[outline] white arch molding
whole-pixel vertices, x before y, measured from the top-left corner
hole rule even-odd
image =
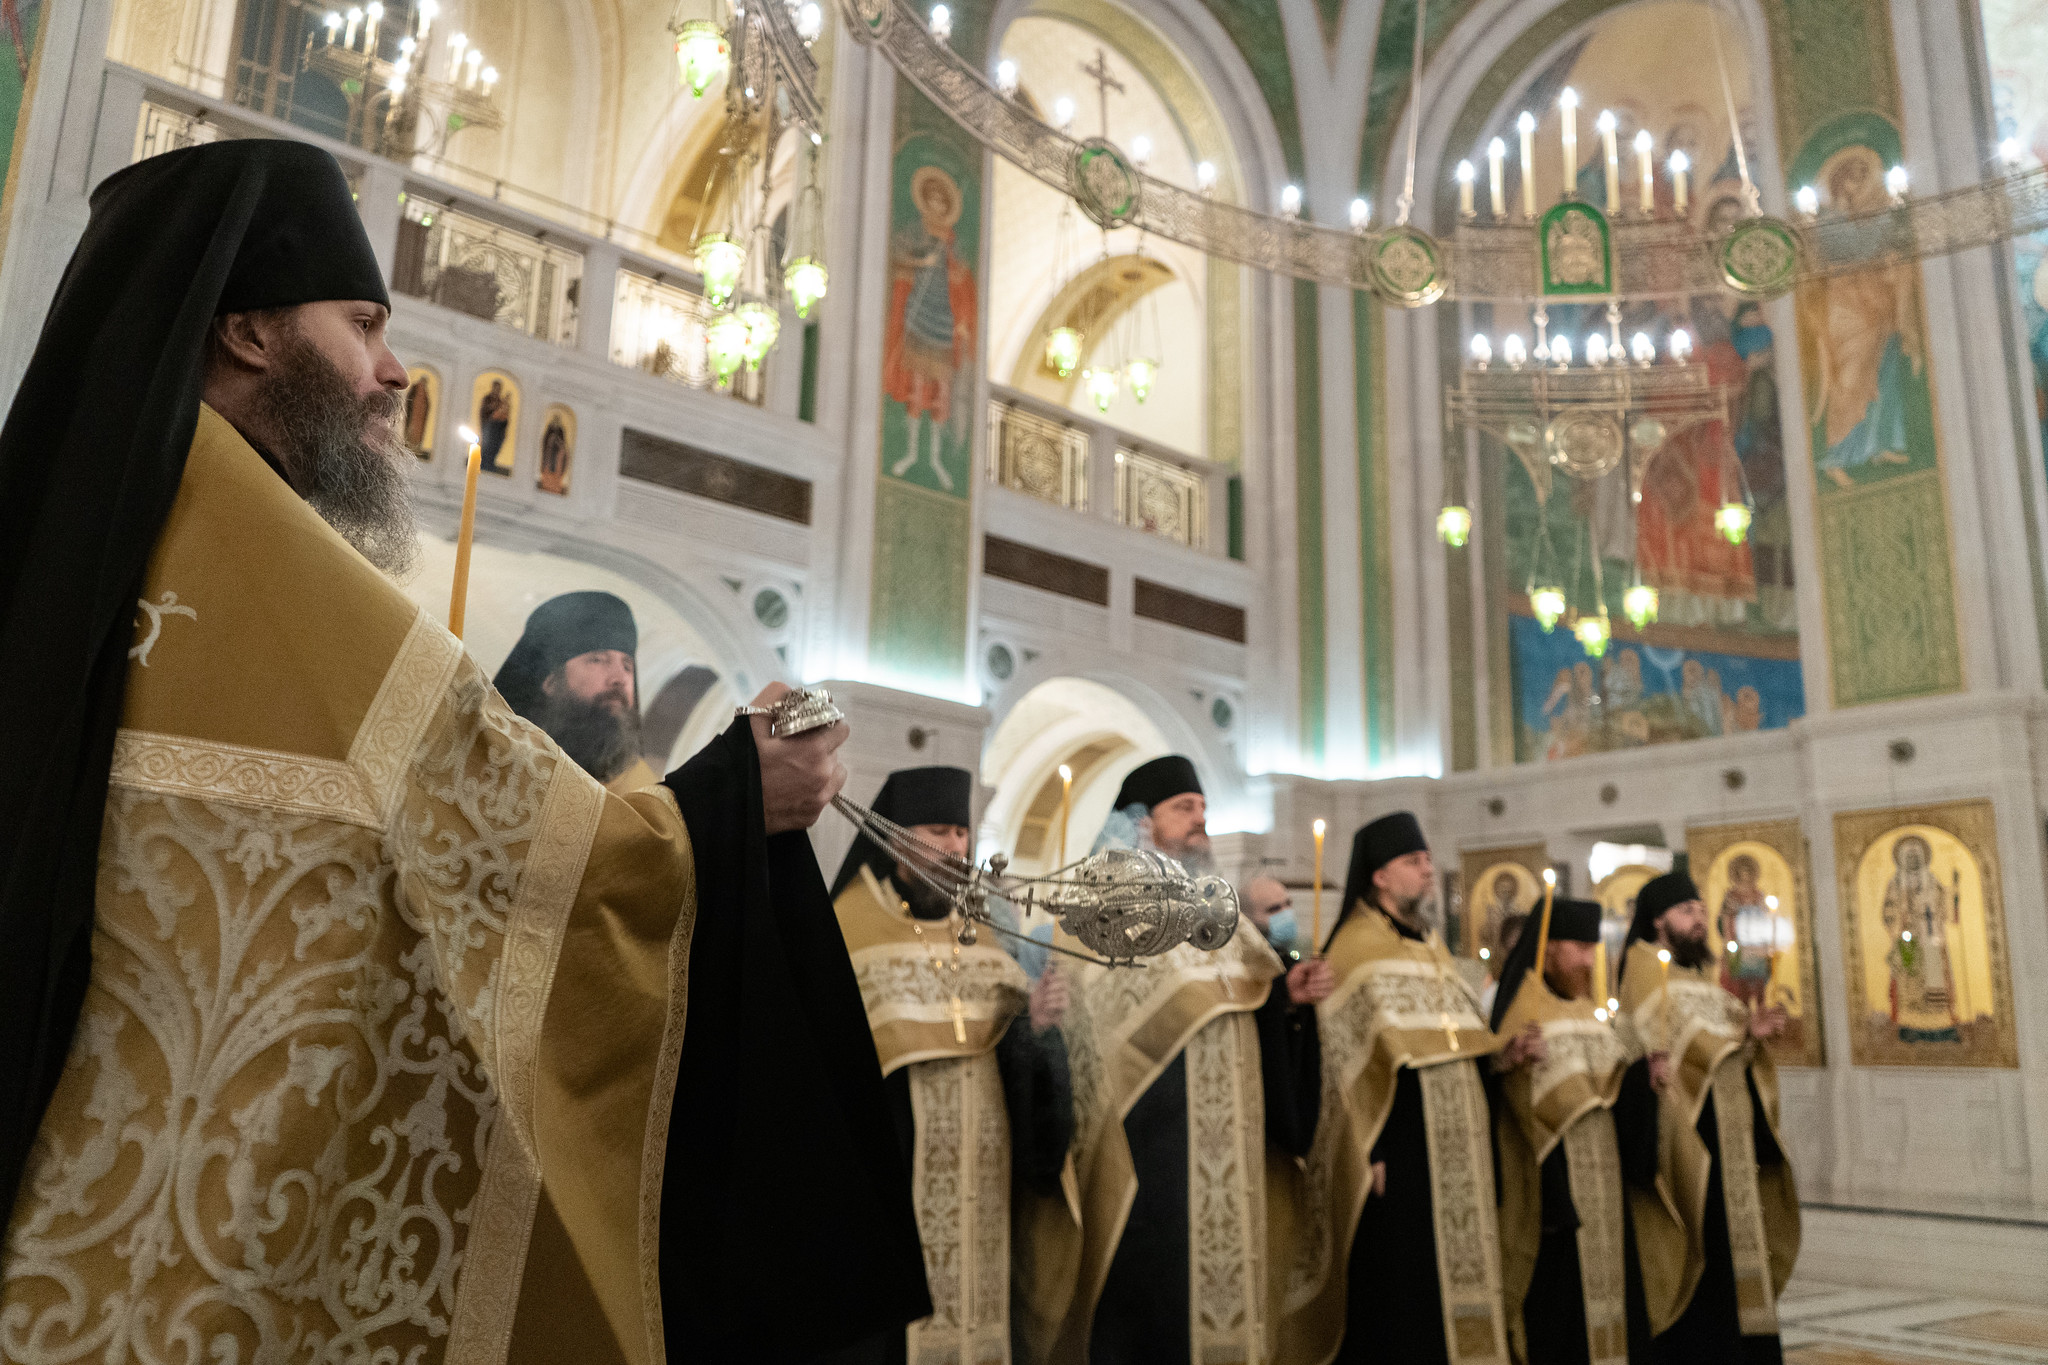
[[[1449,556],[1435,552],[1435,517],[1444,496],[1444,432],[1439,416],[1443,378],[1439,362],[1442,327],[1467,331],[1467,306],[1441,304],[1418,310],[1383,309],[1390,549],[1393,577],[1397,746],[1407,762],[1427,753],[1448,773],[1452,760],[1449,714],[1452,684],[1447,626]],[[1562,6],[1555,0],[1483,0],[1453,28],[1424,74],[1420,105],[1401,114],[1377,188],[1377,203],[1392,203],[1404,179],[1410,122],[1419,115],[1418,193],[1411,221],[1433,233],[1448,232],[1452,225],[1436,222],[1442,187],[1459,153],[1449,145],[1481,82],[1528,29]],[[1810,485],[1792,466],[1809,464],[1797,345],[1782,345],[1776,357],[1789,495],[1794,524],[1795,570],[1802,638],[1823,619],[1811,532]],[[1779,157],[1768,26],[1758,0],[1697,0],[1734,24],[1750,70],[1757,144],[1747,148],[1767,213],[1787,214]],[[1621,0],[1576,23],[1528,61],[1489,114],[1487,126],[1505,126],[1530,83],[1567,49],[1622,9],[1659,0]],[[1474,658],[1486,659],[1486,583],[1477,537],[1463,562],[1471,576]],[[1480,768],[1492,767],[1490,677],[1484,665],[1475,670],[1476,751]],[[1770,325],[1783,338],[1797,337],[1788,298],[1768,306]],[[1464,485],[1471,501],[1481,490],[1475,452],[1468,451]],[[1815,714],[1813,669],[1808,669],[1808,708]],[[1489,514],[1473,501],[1475,518]]]

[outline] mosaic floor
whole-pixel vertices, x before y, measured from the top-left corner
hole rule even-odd
[[[1795,1279],[1779,1305],[1787,1365],[2000,1365],[2048,1365],[2048,1310],[1891,1290],[1847,1288]]]

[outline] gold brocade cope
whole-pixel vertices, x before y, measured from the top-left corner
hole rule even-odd
[[[1029,999],[1023,970],[1002,950],[981,943],[961,947],[957,973],[951,964],[956,930],[951,921],[927,922],[920,940],[894,887],[865,868],[834,902],[885,1075],[907,1067],[914,1124],[913,1197],[934,1313],[907,1327],[907,1358],[922,1365],[989,1365],[1010,1359],[1010,1129],[994,1047]]]
[[[1371,1186],[1371,1153],[1392,1108],[1401,1067],[1419,1070],[1430,1160],[1439,1279],[1446,1318],[1446,1342],[1453,1365],[1505,1365],[1507,1359],[1491,1150],[1491,1122],[1477,1066],[1500,1047],[1448,953],[1433,935],[1424,943],[1402,937],[1384,914],[1360,906],[1345,918],[1326,951],[1339,984],[1317,1008],[1323,1068],[1321,1106],[1312,1153],[1299,1171],[1276,1173],[1274,1222],[1292,1229],[1287,1244],[1275,1247],[1278,1300],[1283,1311],[1276,1359],[1286,1365],[1324,1365],[1336,1355],[1346,1332],[1349,1246]]]
[[[1021,1222],[1015,1251],[1024,1334],[1029,1358],[1069,1365],[1085,1362],[1098,1301],[1137,1189],[1137,1177],[1123,1123],[1132,1108],[1175,1057],[1185,1053],[1187,1076],[1190,1343],[1196,1365],[1258,1365],[1269,1356],[1265,1134],[1259,1043],[1253,1013],[1265,1002],[1282,964],[1246,919],[1228,945],[1211,954],[1184,944],[1131,970],[1057,960],[1072,982],[1072,1002],[1062,1027],[1072,1077],[1075,1129],[1072,1157],[1078,1188],[1078,1222],[1060,1199],[1034,1198]]]
[[[94,1359],[545,1361],[657,1362],[663,1357],[656,1212],[683,1023],[695,897],[689,836],[666,792],[613,799],[532,727],[512,714],[457,643],[331,531],[223,420],[203,408],[179,492],[150,560],[106,805],[87,992],[66,1070],[44,1118],[8,1236],[0,1356],[19,1365]]]
[[[1504,1108],[1497,1127],[1501,1180],[1500,1223],[1502,1268],[1509,1333],[1518,1359],[1528,1356],[1523,1306],[1534,1276],[1542,1231],[1541,1166],[1558,1144],[1563,1143],[1573,1205],[1579,1221],[1577,1243],[1587,1335],[1592,1365],[1627,1365],[1627,1344],[1623,1210],[1624,1187],[1611,1107],[1618,1096],[1629,1058],[1611,1025],[1595,1017],[1593,1001],[1560,999],[1533,971],[1525,976],[1502,1022],[1501,1037],[1512,1037],[1533,1022],[1541,1029],[1546,1045],[1546,1058],[1508,1073],[1502,1084]]]
[[[631,763],[621,772],[604,784],[606,789],[614,794],[622,796],[654,786],[660,782],[660,775],[655,772],[643,756],[635,755]]]
[[[1695,1126],[1709,1096],[1714,1098],[1724,1197],[1743,1333],[1764,1336],[1777,1332],[1775,1306],[1796,1261],[1800,1237],[1799,1208],[1789,1158],[1765,1167],[1757,1162],[1753,1115],[1759,1112],[1783,1152],[1778,1125],[1779,1099],[1774,1062],[1748,1036],[1749,1011],[1743,1002],[1719,986],[1710,963],[1696,970],[1671,965],[1667,983],[1653,944],[1640,940],[1630,945],[1621,985],[1617,1032],[1633,1057],[1661,1051],[1672,1058],[1670,1079],[1660,1096],[1658,1189],[1630,1191],[1651,1328],[1665,1332],[1689,1306],[1704,1266],[1703,1226],[1713,1159]],[[1749,1104],[1749,1084],[1753,1083],[1761,1106]]]

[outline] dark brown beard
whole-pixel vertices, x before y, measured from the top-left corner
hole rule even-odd
[[[953,909],[951,896],[900,865],[893,878],[899,892],[914,917],[921,920],[935,920],[947,918]]]
[[[607,782],[626,770],[638,754],[642,722],[636,708],[614,709],[611,692],[587,701],[564,690],[552,695],[544,692],[529,718],[549,735],[567,755],[599,782]]]
[[[372,564],[389,575],[400,578],[416,565],[419,549],[399,424],[403,408],[402,394],[387,390],[359,396],[339,369],[295,328],[286,331],[276,365],[256,392],[255,405],[295,491]]]
[[[1696,969],[1705,964],[1710,956],[1704,932],[1696,937],[1673,936],[1669,947],[1675,964],[1685,969]]]

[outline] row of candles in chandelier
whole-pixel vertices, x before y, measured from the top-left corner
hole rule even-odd
[[[322,21],[327,45],[375,57],[386,8],[376,0],[364,6],[326,13]],[[482,50],[471,45],[465,33],[458,33],[449,38],[450,59],[445,81],[489,96],[500,78],[496,68],[486,65]],[[412,16],[412,32],[401,37],[391,90],[402,95],[416,58],[423,64],[433,23],[439,12],[438,0],[420,0]]]
[[[1625,352],[1617,337],[1611,344],[1607,335],[1596,331],[1587,336],[1584,348],[1585,362],[1594,368],[1625,364],[1632,358],[1637,367],[1647,368],[1656,362],[1659,354],[1655,343],[1646,332],[1636,332]],[[1573,345],[1569,336],[1539,336],[1533,354],[1535,365],[1567,369],[1573,362]],[[1521,335],[1509,333],[1500,346],[1501,359],[1513,370],[1523,370],[1533,357]],[[1679,327],[1668,335],[1666,350],[1671,362],[1683,365],[1689,361],[1694,344],[1688,331]],[[1476,369],[1489,369],[1495,356],[1491,339],[1484,333],[1474,333],[1469,344],[1469,356]]]
[[[1581,164],[1578,147],[1577,115],[1581,103],[1575,90],[1567,86],[1558,97],[1562,148],[1561,192],[1565,198],[1577,197]],[[1605,170],[1605,210],[1618,215],[1624,207],[1618,119],[1612,110],[1601,110],[1594,125],[1601,137]],[[1538,214],[1538,184],[1535,166],[1536,117],[1526,109],[1518,117],[1520,164],[1521,218],[1532,221]],[[1638,215],[1648,217],[1656,211],[1654,139],[1647,129],[1636,132],[1633,142],[1637,165]],[[1487,153],[1490,215],[1495,221],[1508,219],[1505,171],[1508,144],[1498,135],[1489,141]],[[1688,213],[1691,161],[1684,150],[1673,150],[1665,162],[1676,215]],[[1478,171],[1471,160],[1460,160],[1454,170],[1462,219],[1477,218],[1476,189]],[[1808,184],[1794,192],[1795,208],[1808,219],[1817,218],[1822,206],[1818,189]],[[2025,149],[2018,138],[2007,138],[1999,146],[2000,165],[2008,173],[2021,169]],[[1894,205],[1904,203],[1908,190],[1908,172],[1896,164],[1886,172],[1885,185]],[[1353,227],[1362,227],[1370,212],[1362,200],[1353,202]]]

